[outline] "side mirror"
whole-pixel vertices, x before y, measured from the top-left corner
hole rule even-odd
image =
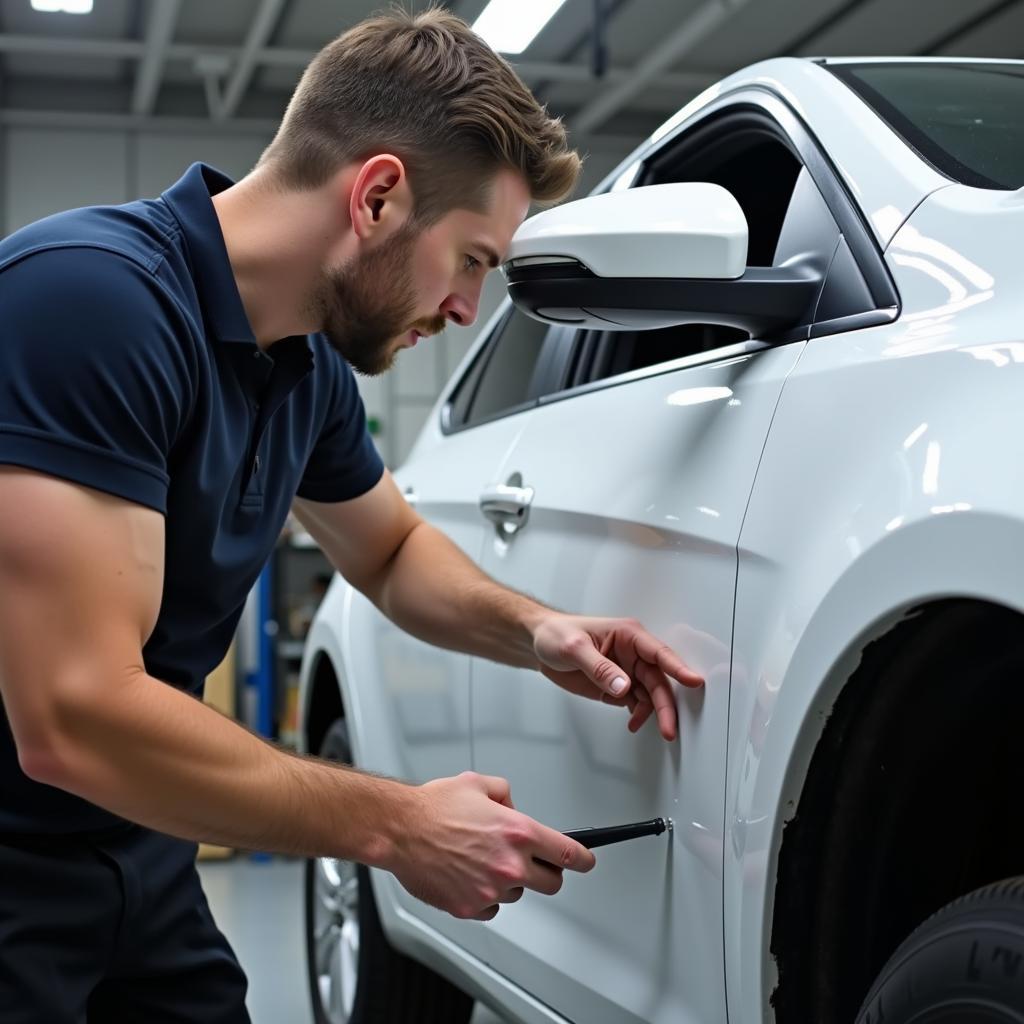
[[[650,329],[688,323],[712,323],[741,328],[756,336],[785,331],[809,322],[821,283],[821,275],[799,260],[781,267],[746,267],[748,228],[742,209],[729,191],[712,183],[674,183],[645,186],[580,199],[541,213],[525,221],[513,239],[503,269],[512,301],[524,312],[540,321],[608,330]]]

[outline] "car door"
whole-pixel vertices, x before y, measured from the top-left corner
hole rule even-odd
[[[532,405],[534,372],[549,329],[505,304],[485,330],[485,336],[438,410],[425,427],[405,464],[394,475],[399,487],[423,518],[446,533],[472,559],[477,561],[485,535],[485,523],[478,510],[479,494],[523,425],[517,412]],[[353,677],[366,685],[360,687],[361,722],[374,725],[356,730],[359,740],[355,754],[361,766],[420,783],[434,778],[452,776],[471,768],[469,720],[469,658],[425,643],[400,629],[357,592],[352,592],[346,642],[351,652]],[[399,903],[446,935],[461,941],[469,937],[473,926],[427,907],[391,881]],[[516,352],[516,366],[508,368],[508,353]]]
[[[517,807],[556,828],[611,825],[663,816],[674,820],[672,833],[598,850],[596,870],[585,876],[567,875],[562,893],[551,899],[529,894],[497,915],[488,932],[490,964],[569,1019],[596,1024],[647,1024],[726,1020],[722,909],[724,806],[732,627],[740,527],[770,423],[787,376],[798,360],[811,325],[784,339],[748,339],[720,326],[691,325],[652,332],[586,333],[577,338],[558,379],[510,448],[491,484],[514,488],[524,510],[521,525],[492,527],[480,564],[499,581],[566,612],[637,618],[707,679],[703,690],[676,690],[681,732],[676,743],[662,741],[652,720],[637,736],[627,733],[625,712],[566,694],[541,675],[474,659],[471,679],[474,768],[509,778]],[[745,210],[750,228],[749,264],[770,265],[803,258],[824,278],[841,233],[794,146],[778,125],[758,115],[734,117],[727,108],[650,157],[640,181],[711,180],[728,186]]]

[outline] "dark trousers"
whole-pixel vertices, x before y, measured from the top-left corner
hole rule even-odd
[[[197,846],[133,825],[97,837],[0,837],[0,1022],[13,1024],[251,1024],[245,1007],[246,979],[228,943],[214,923],[194,865]]]

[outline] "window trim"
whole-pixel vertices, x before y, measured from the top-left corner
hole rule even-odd
[[[560,391],[542,395],[536,404],[545,406],[561,400],[587,394],[610,387],[623,385],[647,378],[705,365],[716,364],[724,365],[744,360],[767,349],[780,348],[781,344],[750,339],[707,352],[697,353],[588,382]],[[791,340],[783,344],[792,344]]]

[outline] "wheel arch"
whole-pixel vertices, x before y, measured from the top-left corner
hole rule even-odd
[[[813,1019],[824,1024],[852,1019],[875,975],[902,939],[925,918],[959,895],[1024,868],[1024,828],[991,820],[1024,782],[1024,769],[1013,773],[999,756],[1001,721],[1020,720],[1010,712],[1024,708],[1022,696],[995,690],[996,683],[983,678],[974,685],[959,686],[957,676],[971,664],[1024,663],[1024,615],[1006,605],[973,597],[946,597],[907,606],[881,620],[840,657],[819,691],[822,700],[803,729],[818,732],[814,742],[799,745],[811,755],[792,760],[786,792],[793,794],[799,780],[799,798],[787,797],[769,926],[777,979],[771,1002],[780,1024]],[[971,801],[974,790],[986,795]]]

